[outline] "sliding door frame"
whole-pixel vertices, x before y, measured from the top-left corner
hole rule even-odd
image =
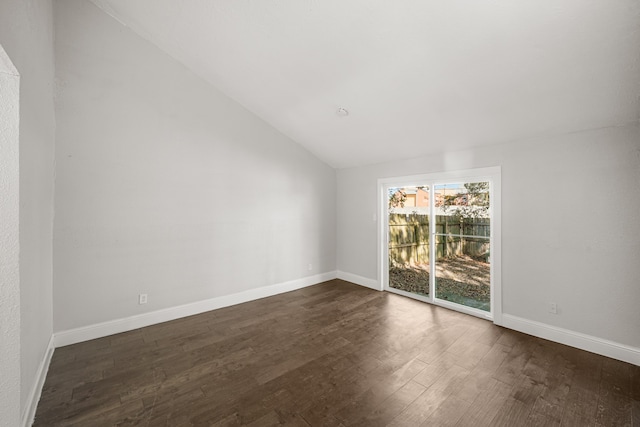
[[[489,320],[498,325],[502,324],[501,248],[501,167],[492,167],[452,171],[378,179],[378,255],[378,281],[382,290],[406,296],[432,304],[444,307]],[[489,182],[490,208],[491,225],[490,230],[490,244],[491,262],[490,267],[491,311],[488,313],[481,310],[435,298],[434,280],[435,258],[433,263],[432,258],[435,254],[434,248],[435,244],[434,238],[435,222],[431,219],[436,217],[433,203],[435,186],[454,182],[458,183],[469,182]],[[429,185],[430,202],[429,223],[430,292],[428,296],[419,295],[389,287],[389,233],[388,188],[393,187],[415,187]]]

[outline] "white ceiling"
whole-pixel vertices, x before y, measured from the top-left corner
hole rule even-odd
[[[640,1],[634,0],[146,0],[93,0],[97,5],[170,54],[206,80],[334,167],[348,167],[533,137],[629,123],[638,120],[640,88]],[[349,117],[340,117],[335,112],[340,106],[349,110]]]

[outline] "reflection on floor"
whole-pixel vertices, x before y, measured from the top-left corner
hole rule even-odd
[[[36,415],[35,426],[123,426],[246,425],[263,426],[285,424],[302,426],[379,425],[409,426],[632,425],[640,414],[640,367],[607,358],[498,327],[488,321],[386,292],[379,292],[337,280],[304,289],[79,344],[56,349]]]

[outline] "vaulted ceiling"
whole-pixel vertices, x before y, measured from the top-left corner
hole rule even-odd
[[[178,60],[206,80],[331,165],[340,168],[575,131],[630,123],[639,119],[640,89],[640,2],[636,0],[297,0],[92,0],[95,4]],[[348,117],[336,114],[340,106],[349,111]]]

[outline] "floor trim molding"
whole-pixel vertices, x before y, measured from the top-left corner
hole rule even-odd
[[[370,288],[378,291],[382,290],[377,280],[371,279],[361,276],[346,272],[338,270],[337,273],[337,278],[343,280],[362,286]]]
[[[290,281],[249,290],[241,292],[163,309],[142,314],[63,331],[55,332],[54,337],[55,347],[60,347],[124,332],[213,310],[259,299],[303,288],[337,278],[337,271],[331,271]]]
[[[542,323],[507,314],[503,314],[502,319],[502,326],[521,332],[541,338],[556,342],[580,349],[640,366],[640,348],[636,348],[611,341]]]
[[[502,314],[500,321],[494,321],[498,325],[534,336],[580,349],[640,366],[640,348],[629,346],[608,340],[531,320],[507,314]],[[378,281],[350,273],[338,270],[336,278],[379,291],[381,290]]]
[[[54,336],[52,335],[49,341],[43,358],[38,368],[35,381],[31,389],[27,398],[22,416],[22,427],[29,427],[33,424],[37,408],[49,368],[54,350]]]

